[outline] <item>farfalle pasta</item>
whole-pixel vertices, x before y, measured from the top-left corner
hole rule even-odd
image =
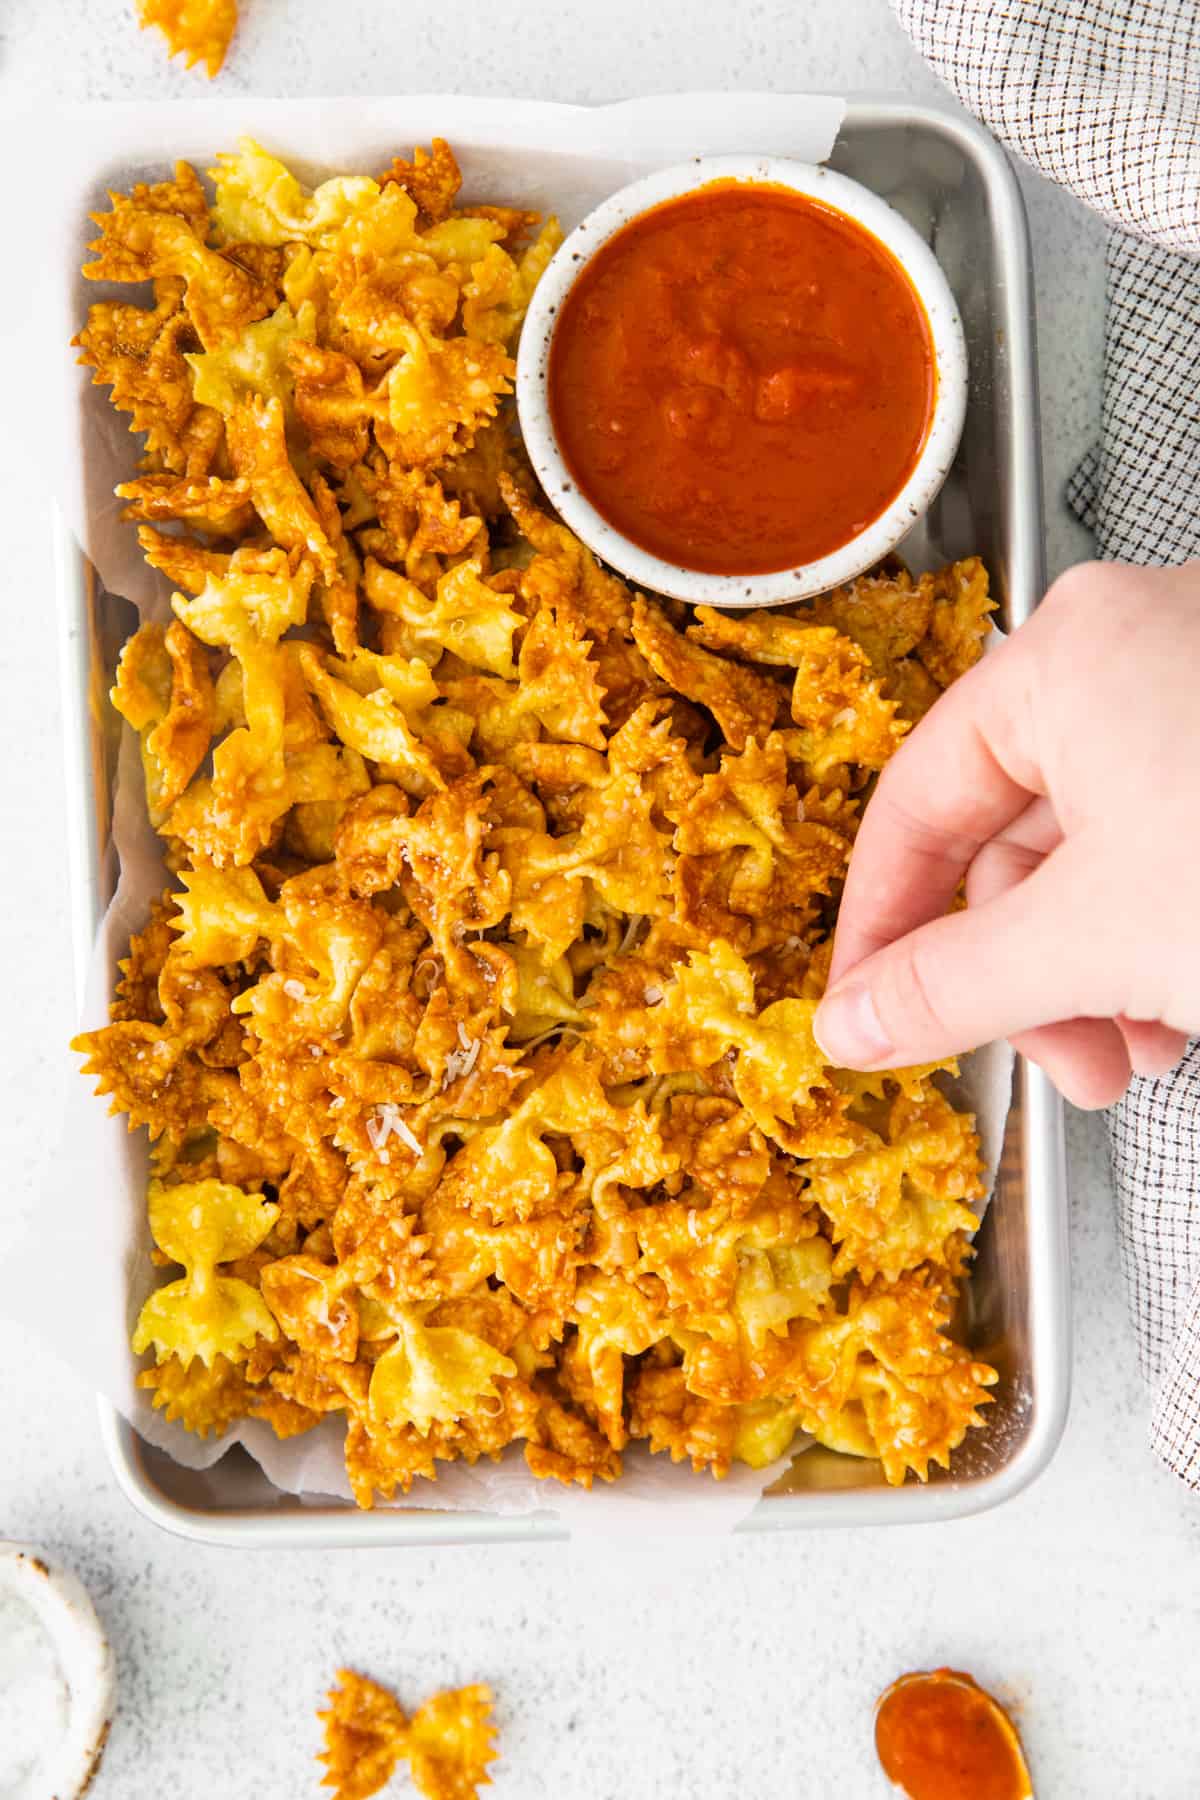
[[[948,1331],[983,1193],[976,1130],[926,1067],[867,1077],[829,1067],[812,1036],[846,864],[875,775],[942,688],[979,656],[992,602],[977,558],[918,579],[889,566],[809,604],[730,616],[631,592],[543,507],[508,402],[522,312],[560,236],[556,222],[501,205],[462,206],[453,152],[438,140],[373,177],[339,175],[310,190],[254,142],[217,161],[214,201],[191,169],[111,199],[87,274],[152,287],[148,304],[101,301],[78,335],[81,357],[143,440],[142,463],[119,490],[146,557],[171,586],[171,623],[144,622],[123,650],[111,698],[140,741],[150,817],[164,844],[165,888],[124,961],[109,1025],[76,1041],[99,1091],[152,1139],[149,1228],[169,1275],[137,1320],[140,1383],[166,1415],[203,1436],[260,1418],[286,1438],[340,1417],[350,1486],[363,1507],[435,1479],[439,1464],[521,1450],[536,1475],[585,1485],[617,1478],[630,1439],[720,1478],[735,1459],[764,1467],[801,1432],[850,1455],[877,1458],[892,1483],[943,1465],[980,1417],[995,1378]],[[377,1725],[384,1762],[424,1739],[392,1715]]]
[[[217,75],[222,66],[238,21],[237,0],[136,0],[137,22],[142,29],[156,27],[164,33],[169,55],[183,54],[186,68],[201,63],[209,80]]]
[[[436,1693],[409,1718],[390,1690],[353,1670],[341,1669],[336,1686],[328,1694],[329,1708],[318,1714],[326,1744],[318,1759],[326,1766],[321,1785],[334,1790],[334,1800],[367,1800],[387,1784],[399,1764],[406,1762],[413,1787],[428,1800],[478,1800],[479,1787],[490,1785],[489,1765],[496,1759],[491,1687],[481,1683]]]

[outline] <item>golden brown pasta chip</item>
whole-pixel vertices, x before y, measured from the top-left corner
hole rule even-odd
[[[238,18],[236,0],[137,0],[138,22],[142,28],[158,27],[166,37],[169,55],[183,54],[188,69],[201,62],[209,79],[215,77],[222,67]]]

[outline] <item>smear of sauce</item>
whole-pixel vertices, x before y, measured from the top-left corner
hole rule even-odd
[[[1000,1704],[968,1675],[948,1668],[902,1675],[879,1699],[875,1725],[876,1749],[886,1776],[911,1800],[1032,1800],[1032,1787],[1016,1729]]]

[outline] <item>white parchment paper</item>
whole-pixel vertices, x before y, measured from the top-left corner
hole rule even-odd
[[[832,148],[844,107],[835,97],[760,95],[664,96],[593,109],[463,97],[303,101],[237,100],[74,108],[58,114],[0,118],[0,145],[11,167],[37,168],[39,182],[14,184],[18,219],[9,240],[23,244],[22,283],[0,283],[0,341],[6,346],[6,416],[18,420],[72,531],[108,593],[131,600],[144,615],[165,608],[165,585],[140,559],[133,528],[120,522],[112,487],[131,472],[137,452],[124,423],[66,349],[90,303],[107,292],[76,275],[89,235],[86,213],[104,206],[104,189],[162,177],[180,156],[206,170],[216,153],[250,133],[312,183],[333,172],[372,172],[437,133],[451,139],[463,165],[467,196],[554,211],[568,230],[613,189],[651,170],[701,153],[762,152],[820,162]],[[154,1280],[144,1202],[147,1146],[76,1077],[67,1090],[63,1136],[33,1237],[9,1267],[5,1309],[44,1336],[53,1320],[53,1345],[150,1441],[190,1468],[210,1467],[233,1443],[242,1443],[278,1487],[294,1493],[350,1497],[342,1463],[340,1419],[283,1444],[267,1426],[249,1421],[217,1443],[204,1443],[163,1420],[136,1389],[128,1335]],[[518,1450],[497,1465],[451,1466],[400,1504],[509,1514],[553,1510],[586,1536],[726,1532],[746,1514],[787,1463],[760,1472],[737,1467],[723,1483],[701,1478],[637,1447],[628,1453],[623,1481],[588,1493],[533,1480]],[[112,791],[112,846],[101,844],[76,903],[100,921],[82,985],[81,1026],[105,1024],[117,963],[165,880],[157,841],[145,817],[137,742],[126,727]],[[961,1087],[979,1117],[990,1184],[998,1160],[1011,1085],[1011,1054],[995,1046],[970,1058]],[[110,902],[104,876],[114,847],[120,879]]]

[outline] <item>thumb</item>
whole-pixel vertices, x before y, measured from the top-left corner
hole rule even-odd
[[[1110,884],[1102,883],[1078,838],[1059,846],[1029,877],[986,904],[934,920],[898,939],[846,972],[824,998],[813,1021],[818,1043],[834,1065],[859,1069],[899,1067],[942,1059],[1041,1026],[1077,1017],[1112,1017],[1122,1010],[1122,955],[1130,941],[1118,915]]]

